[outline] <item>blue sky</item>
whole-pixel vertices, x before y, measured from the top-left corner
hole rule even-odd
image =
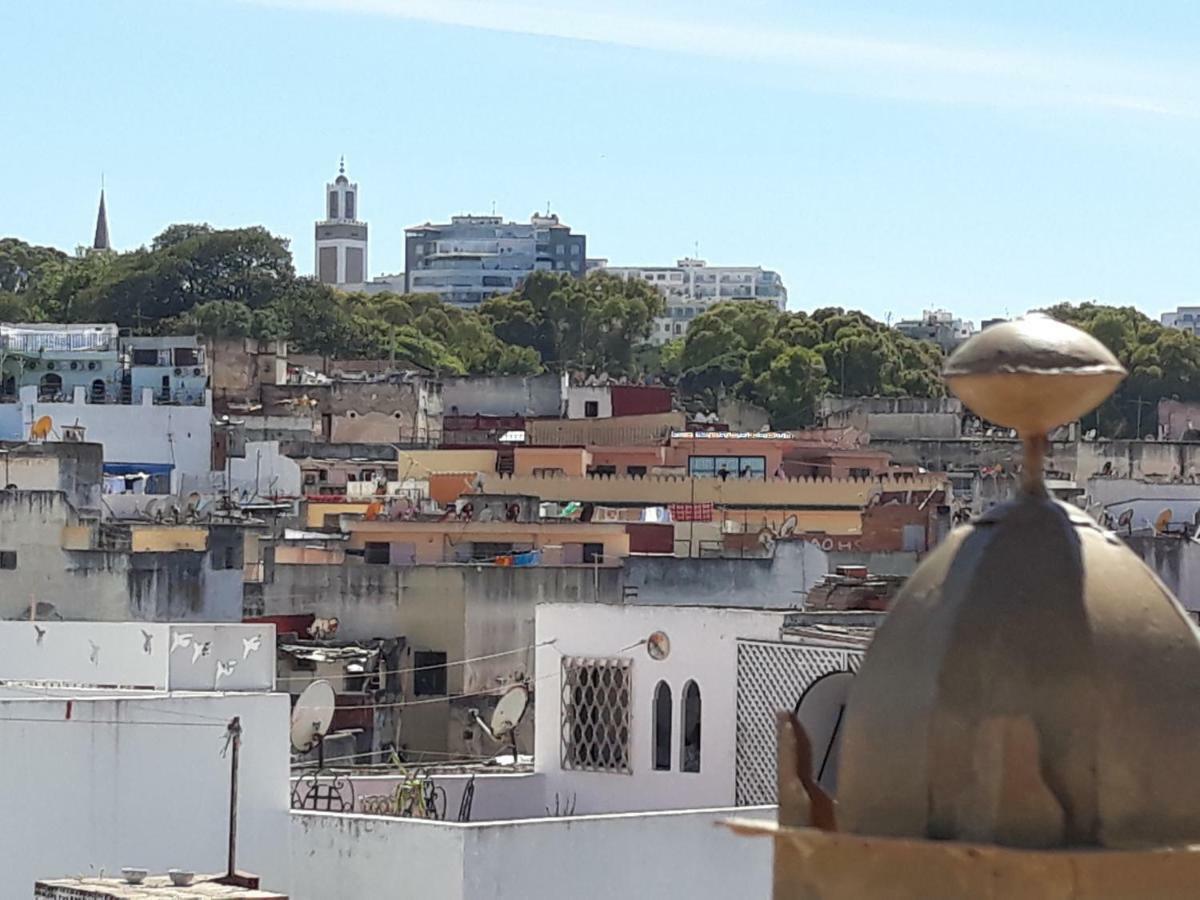
[[[0,129],[0,162],[9,175],[0,203],[0,234],[70,248],[90,238],[101,174],[106,178],[112,237],[118,248],[135,248],[172,222],[207,221],[223,227],[258,223],[291,238],[300,271],[312,270],[312,225],[340,154],[361,187],[360,214],[370,222],[372,274],[403,269],[403,227],[463,212],[498,212],[519,220],[548,204],[614,264],[663,264],[698,251],[713,264],[761,264],[782,272],[795,309],[839,304],[897,318],[942,305],[976,320],[1074,298],[1136,305],[1151,314],[1199,300],[1200,163],[1200,4],[1010,0],[991,13],[949,0],[893,2],[537,0],[30,0],[0,3],[0,75],[8,88]]]

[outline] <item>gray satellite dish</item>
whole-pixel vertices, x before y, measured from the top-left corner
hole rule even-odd
[[[836,796],[838,772],[838,756],[840,748],[842,725],[848,693],[853,676],[851,672],[834,672],[821,677],[814,682],[805,690],[797,704],[795,712],[811,743],[815,779],[830,796]]]
[[[480,723],[494,740],[501,741],[507,735],[511,746],[513,763],[517,763],[518,753],[516,730],[528,707],[529,697],[528,689],[522,685],[514,685],[503,694],[497,703],[487,725]]]
[[[329,682],[324,680],[318,680],[308,685],[298,699],[292,712],[290,734],[293,749],[299,753],[306,753],[323,743],[322,739],[330,727],[336,704],[335,694]]]
[[[523,685],[516,685],[505,692],[497,703],[490,720],[490,730],[493,737],[499,738],[515,730],[525,713],[528,705],[528,691]]]

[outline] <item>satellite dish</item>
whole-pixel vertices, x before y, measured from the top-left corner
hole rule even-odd
[[[812,745],[813,775],[822,788],[831,796],[835,796],[838,776],[838,758],[841,740],[841,731],[849,689],[854,675],[849,672],[834,672],[821,677],[814,682],[805,690],[796,706],[796,715],[809,737]]]
[[[336,702],[334,691],[329,682],[324,680],[317,680],[307,686],[301,694],[292,710],[290,734],[293,749],[299,753],[306,753],[321,743],[331,724]]]
[[[657,631],[651,634],[646,642],[648,655],[654,660],[659,661],[666,659],[670,652],[670,641],[665,632]]]
[[[527,709],[529,696],[527,688],[522,685],[515,685],[506,692],[497,703],[490,720],[490,729],[493,737],[498,738],[513,732],[523,717]]]
[[[52,420],[50,416],[44,415],[38,419],[32,424],[30,435],[32,439],[39,440],[43,440],[48,437],[52,429]]]
[[[1154,525],[1154,529],[1155,533],[1160,534],[1165,533],[1172,519],[1172,510],[1169,508],[1165,508],[1157,515]]]

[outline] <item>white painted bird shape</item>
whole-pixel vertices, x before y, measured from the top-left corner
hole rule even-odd
[[[242,638],[243,652],[243,660],[247,658],[252,652],[256,652],[261,648],[262,640],[262,636],[256,634],[252,638]]]

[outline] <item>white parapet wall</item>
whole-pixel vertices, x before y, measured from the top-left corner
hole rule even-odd
[[[288,695],[260,693],[130,695],[88,698],[85,691],[48,699],[29,688],[0,687],[0,793],[9,812],[9,825],[0,848],[0,898],[29,898],[35,879],[118,873],[123,866],[143,867],[160,874],[173,867],[202,872],[225,871],[231,759],[222,753],[227,722],[237,715],[244,733],[240,753],[238,868],[262,875],[264,887],[286,893],[290,887],[288,836]]]
[[[735,809],[686,810],[464,824],[389,817],[305,812],[291,813],[292,900],[326,900],[343,897],[369,897],[384,900],[418,897],[424,900],[608,900],[615,897],[702,900],[768,900],[771,894],[771,842],[737,836],[720,824],[731,817],[773,820],[774,806]]]
[[[56,622],[0,621],[0,681],[49,683],[57,685],[148,689],[152,690],[237,691],[273,691],[275,684],[275,631],[273,625],[212,624],[173,624],[130,622]]]

